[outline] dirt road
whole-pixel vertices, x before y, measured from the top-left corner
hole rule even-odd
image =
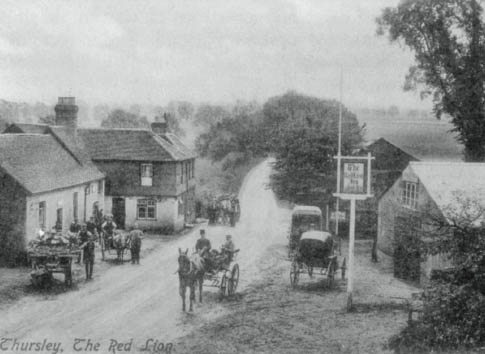
[[[0,337],[13,340],[4,343],[2,349],[12,345],[14,339],[23,343],[59,342],[64,353],[74,353],[73,344],[77,338],[100,342],[99,352],[114,352],[111,339],[128,343],[133,339],[131,346],[121,347],[134,352],[142,349],[150,338],[157,339],[161,342],[167,342],[191,332],[198,326],[224,313],[224,308],[218,305],[216,299],[217,289],[205,291],[207,304],[197,305],[193,315],[181,313],[181,303],[178,293],[177,261],[178,248],[193,248],[198,235],[195,231],[164,246],[143,259],[140,266],[123,265],[111,268],[103,275],[73,291],[49,300],[27,297],[1,312]],[[280,222],[287,219],[285,212],[278,209],[272,192],[266,189],[270,167],[267,162],[257,166],[248,176],[241,191],[240,198],[242,213],[240,221],[235,228],[219,226],[205,228],[214,247],[220,247],[227,233],[232,233],[237,248],[242,249],[237,260],[241,269],[239,289],[243,290],[249,283],[257,280],[260,269],[256,266],[268,246],[275,244],[284,243],[287,224]],[[90,349],[86,342],[79,342],[76,348]],[[55,352],[44,345],[41,352]]]

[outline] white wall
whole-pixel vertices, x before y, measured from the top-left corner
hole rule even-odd
[[[178,202],[177,198],[170,197],[156,198],[156,219],[151,220],[147,219],[137,219],[137,199],[147,199],[147,197],[125,197],[125,226],[127,229],[135,223],[137,223],[140,228],[145,229],[159,228],[169,226],[173,226],[176,232],[184,227],[184,215],[178,216]],[[105,208],[112,213],[112,197],[106,197]]]
[[[97,190],[98,184],[97,181],[90,184],[90,193],[86,195],[86,211],[85,208],[85,190],[88,184],[81,185],[71,188],[38,194],[27,197],[26,216],[26,240],[28,241],[34,238],[37,230],[39,230],[39,202],[45,202],[46,206],[46,227],[49,231],[55,225],[57,218],[57,208],[63,208],[63,231],[67,231],[74,218],[73,211],[73,193],[78,192],[78,218],[79,222],[85,221],[84,216],[88,219],[92,215],[94,202],[98,202],[100,208],[104,208],[104,187],[103,193],[99,194]],[[96,193],[91,192],[94,187]]]

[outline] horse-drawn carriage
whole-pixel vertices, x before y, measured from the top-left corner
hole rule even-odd
[[[312,278],[314,274],[325,275],[329,281],[333,281],[338,270],[340,270],[342,279],[344,279],[346,267],[345,258],[340,262],[334,251],[335,249],[333,239],[330,233],[322,231],[307,231],[302,234],[296,246],[291,251],[291,258],[290,281],[292,286],[296,287],[299,281],[300,274],[306,273]]]
[[[206,271],[204,277],[204,279],[210,282],[207,286],[219,288],[221,296],[232,295],[235,293],[239,282],[239,265],[234,262],[238,255],[239,249],[232,251],[224,250],[220,252],[212,249],[211,255],[206,260]]]
[[[112,234],[110,234],[104,231],[101,231],[99,237],[100,249],[101,247],[102,260],[105,260],[106,255],[116,255],[117,262],[123,263],[124,259],[124,254],[127,249],[130,249],[131,239],[129,233],[122,230],[114,230]]]
[[[179,248],[178,269],[176,272],[179,276],[180,285],[179,290],[183,303],[182,308],[184,312],[186,309],[186,289],[190,287],[190,306],[189,310],[192,311],[195,298],[196,285],[198,285],[199,291],[199,301],[202,302],[202,291],[204,280],[211,282],[208,286],[220,288],[221,297],[228,295],[233,295],[236,291],[239,281],[239,265],[234,262],[239,250],[231,251],[211,252],[208,257],[202,258],[198,252],[188,256],[188,249],[184,252]]]

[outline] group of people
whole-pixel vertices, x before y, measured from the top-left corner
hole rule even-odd
[[[204,260],[205,265],[209,272],[216,270],[214,269],[219,263],[226,270],[229,266],[231,261],[232,261],[235,249],[235,245],[232,239],[232,235],[226,235],[226,240],[222,246],[220,252],[214,249],[212,249],[210,240],[206,237],[205,230],[201,229],[200,232],[200,237],[197,241],[195,247],[196,252],[201,256]]]
[[[97,223],[92,216],[88,222],[80,224],[75,219],[71,224],[69,230],[70,238],[76,239],[82,252],[82,258],[85,265],[86,279],[92,279],[93,269],[95,257],[95,240],[102,242],[101,233],[105,234],[106,246],[113,248],[114,244],[115,231],[117,226],[113,219],[112,215],[108,214],[99,221]],[[134,224],[128,236],[129,241],[132,264],[140,264],[140,253],[143,235],[143,231],[139,229],[138,225]]]
[[[228,223],[232,226],[234,226],[240,213],[240,209],[239,200],[235,197],[233,197],[229,200],[219,201],[215,198],[211,201],[207,207],[208,223],[212,225],[220,222],[224,224]]]

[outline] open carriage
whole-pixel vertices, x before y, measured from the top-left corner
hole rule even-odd
[[[207,268],[205,274],[204,279],[208,281],[207,286],[219,288],[221,296],[233,295],[236,292],[239,281],[239,265],[234,262],[237,257],[239,249],[232,251],[224,251],[220,253],[214,250],[212,251],[210,256],[206,262],[206,266]]]
[[[292,286],[296,287],[299,281],[300,275],[306,273],[311,277],[314,275],[321,275],[326,276],[329,281],[333,281],[337,273],[340,269],[342,279],[344,279],[346,267],[345,258],[339,262],[338,256],[334,253],[334,243],[330,233],[323,231],[307,231],[302,234],[297,245],[293,250],[291,254],[291,258],[290,281]]]
[[[111,236],[104,232],[100,232],[99,238],[102,257],[102,260],[105,260],[107,255],[116,255],[117,261],[122,263],[124,260],[124,254],[126,250],[130,249],[131,240],[129,235],[130,234],[122,230],[116,229]]]

